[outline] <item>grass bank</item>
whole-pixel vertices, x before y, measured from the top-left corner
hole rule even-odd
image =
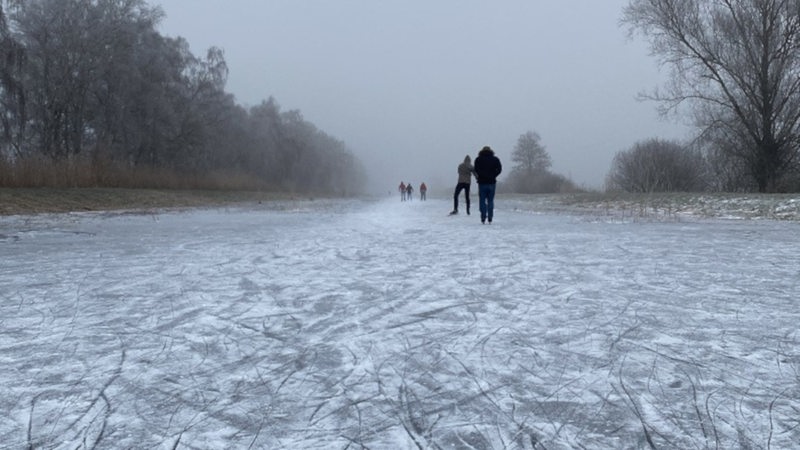
[[[87,211],[144,210],[214,206],[253,203],[274,200],[293,199],[298,197],[290,194],[250,191],[218,190],[183,190],[108,188],[0,188],[0,215],[14,215]]]
[[[800,221],[800,194],[672,193],[635,194],[631,193],[586,193],[578,194],[508,195],[503,198],[509,207],[520,210],[559,212],[635,220],[679,220],[684,217],[694,217],[736,219],[760,219]]]

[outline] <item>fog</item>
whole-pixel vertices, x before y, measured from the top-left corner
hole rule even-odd
[[[432,190],[451,189],[456,182],[456,167],[466,154],[475,155],[482,146],[491,145],[509,170],[511,153],[518,137],[529,130],[539,133],[553,161],[553,170],[588,188],[600,188],[615,153],[647,138],[683,139],[689,135],[687,124],[660,118],[654,103],[637,101],[637,94],[654,90],[666,78],[642,40],[630,39],[618,22],[627,0],[572,0],[484,2],[480,1],[405,1],[245,0],[154,0],[165,12],[161,33],[187,38],[193,53],[202,56],[211,45],[223,48],[230,72],[227,88],[243,106],[253,106],[272,95],[284,110],[299,109],[305,118],[327,133],[345,142],[367,167],[374,190],[393,190],[400,181],[426,182]]]

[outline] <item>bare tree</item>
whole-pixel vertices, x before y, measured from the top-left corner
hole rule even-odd
[[[736,147],[733,156],[743,161],[760,192],[775,191],[781,177],[790,171],[798,156],[798,128],[800,124],[800,0],[632,0],[624,10],[622,22],[629,26],[632,33],[637,31],[649,39],[652,51],[666,65],[672,68],[672,81],[667,90],[654,96],[667,112],[686,102],[695,108],[697,124],[706,129],[717,129],[744,144]]]
[[[20,0],[4,1],[0,0],[0,122],[2,126],[2,137],[0,141],[0,161],[6,157],[18,157],[18,150],[24,134],[25,124],[25,96],[20,74],[25,56],[25,51],[23,47],[13,35],[3,7],[7,5],[13,9],[19,6]],[[9,148],[14,150],[9,152]]]
[[[562,175],[553,173],[549,170],[552,164],[551,157],[541,142],[541,138],[537,132],[528,131],[519,137],[512,154],[513,167],[506,183],[507,188],[515,192],[526,193],[546,193],[573,192],[577,190],[573,182]]]
[[[709,189],[713,191],[732,192],[751,192],[758,189],[754,179],[750,174],[749,168],[743,158],[735,156],[746,153],[745,148],[748,144],[727,134],[721,128],[707,130],[696,142],[700,147],[707,162],[708,175],[707,179]]]
[[[33,141],[29,144],[51,158],[58,159],[80,153],[84,145],[89,82],[96,69],[93,65],[92,53],[88,46],[93,42],[85,38],[87,11],[87,2],[79,0],[58,1],[54,0],[38,0],[24,4],[15,19],[27,52],[24,83],[28,93],[27,102],[32,120]]]
[[[513,168],[527,174],[531,174],[537,172],[543,172],[547,170],[551,167],[551,160],[550,156],[541,142],[541,138],[538,133],[532,131],[528,131],[519,137],[512,154],[512,160],[515,164]]]
[[[606,183],[608,189],[647,193],[651,192],[688,191],[702,190],[703,184],[704,163],[700,154],[685,148],[678,143],[656,139],[652,139],[642,142],[636,143],[630,150],[618,152],[615,156]]]

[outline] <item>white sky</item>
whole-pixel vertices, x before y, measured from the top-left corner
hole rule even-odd
[[[273,95],[284,110],[296,109],[326,133],[340,139],[363,160],[381,189],[393,189],[402,180],[451,190],[456,180],[456,167],[466,153],[474,156],[483,145],[491,145],[510,170],[510,156],[517,138],[528,130],[538,132],[553,161],[553,170],[589,187],[600,187],[616,152],[630,148],[638,140],[656,137],[681,139],[687,136],[687,126],[659,119],[653,103],[636,101],[636,94],[655,89],[663,78],[642,40],[630,41],[618,22],[626,0],[511,0],[500,2],[469,0],[408,1],[329,0],[153,0],[167,13],[160,30],[166,35],[186,37],[195,55],[203,55],[210,46],[222,47],[231,72],[227,88],[242,105],[253,106]]]

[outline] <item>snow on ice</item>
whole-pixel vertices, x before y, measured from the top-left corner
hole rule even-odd
[[[449,217],[450,199],[423,202],[330,200],[144,214],[120,213],[0,217],[0,449],[228,448],[545,449],[672,448],[789,448],[800,442],[800,349],[798,345],[800,256],[796,221],[679,218],[641,221],[598,214],[544,213],[498,197],[495,224],[481,225],[476,213]]]

